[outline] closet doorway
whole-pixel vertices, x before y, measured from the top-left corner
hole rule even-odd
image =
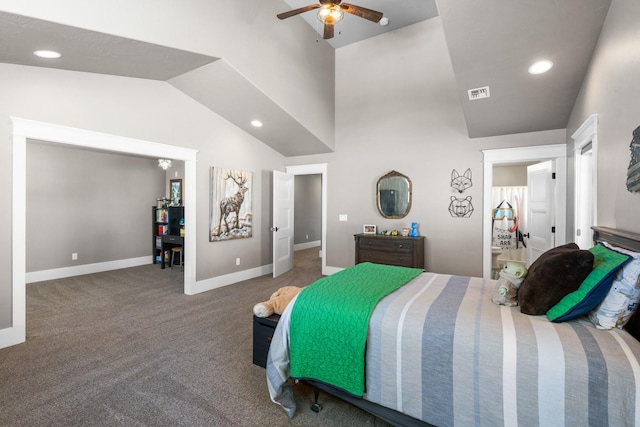
[[[494,166],[530,165],[552,160],[555,174],[552,206],[553,210],[552,215],[554,219],[553,229],[554,239],[553,244],[557,246],[566,243],[566,221],[567,169],[567,146],[563,144],[550,145],[488,150],[483,150],[484,161],[483,206],[483,277],[487,279],[492,278],[492,248],[494,221],[492,213],[496,206],[493,198],[494,176]]]
[[[492,214],[492,278],[496,278],[496,268],[500,268],[506,261],[511,261],[526,265],[527,261],[527,238],[522,235],[528,234],[528,225],[527,216],[529,192],[528,194],[527,167],[536,163],[532,162],[524,162],[509,164],[494,164],[493,171],[492,201],[491,206],[498,215]]]

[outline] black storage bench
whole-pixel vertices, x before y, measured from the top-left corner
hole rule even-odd
[[[269,317],[264,318],[253,316],[253,364],[266,368],[267,357],[270,345],[275,329],[280,318],[279,314],[274,314]]]

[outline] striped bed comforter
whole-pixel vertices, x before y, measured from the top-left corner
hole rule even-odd
[[[549,322],[546,317],[522,315],[517,307],[497,306],[490,301],[495,281],[474,278],[424,273],[382,300],[372,313],[367,341],[366,368],[366,399],[437,426],[640,426],[640,344],[624,330],[603,331],[595,329],[588,320],[577,320],[558,324]],[[272,341],[267,363],[267,381],[272,400],[282,406],[291,418],[295,412],[295,403],[289,379],[288,347],[289,315],[295,299],[283,314]]]

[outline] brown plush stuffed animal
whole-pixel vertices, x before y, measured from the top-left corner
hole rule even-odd
[[[286,286],[279,289],[271,295],[270,300],[256,304],[253,309],[254,314],[258,317],[270,317],[273,313],[282,314],[288,304],[302,289],[302,288],[294,286]]]

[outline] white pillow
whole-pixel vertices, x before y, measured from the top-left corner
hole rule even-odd
[[[630,251],[605,243],[603,244],[609,248],[622,253],[630,255],[632,258],[619,269],[614,280],[611,288],[601,303],[592,311],[588,315],[589,320],[599,329],[611,329],[615,327],[621,328],[626,324],[633,313],[636,309],[640,300],[640,253]]]

